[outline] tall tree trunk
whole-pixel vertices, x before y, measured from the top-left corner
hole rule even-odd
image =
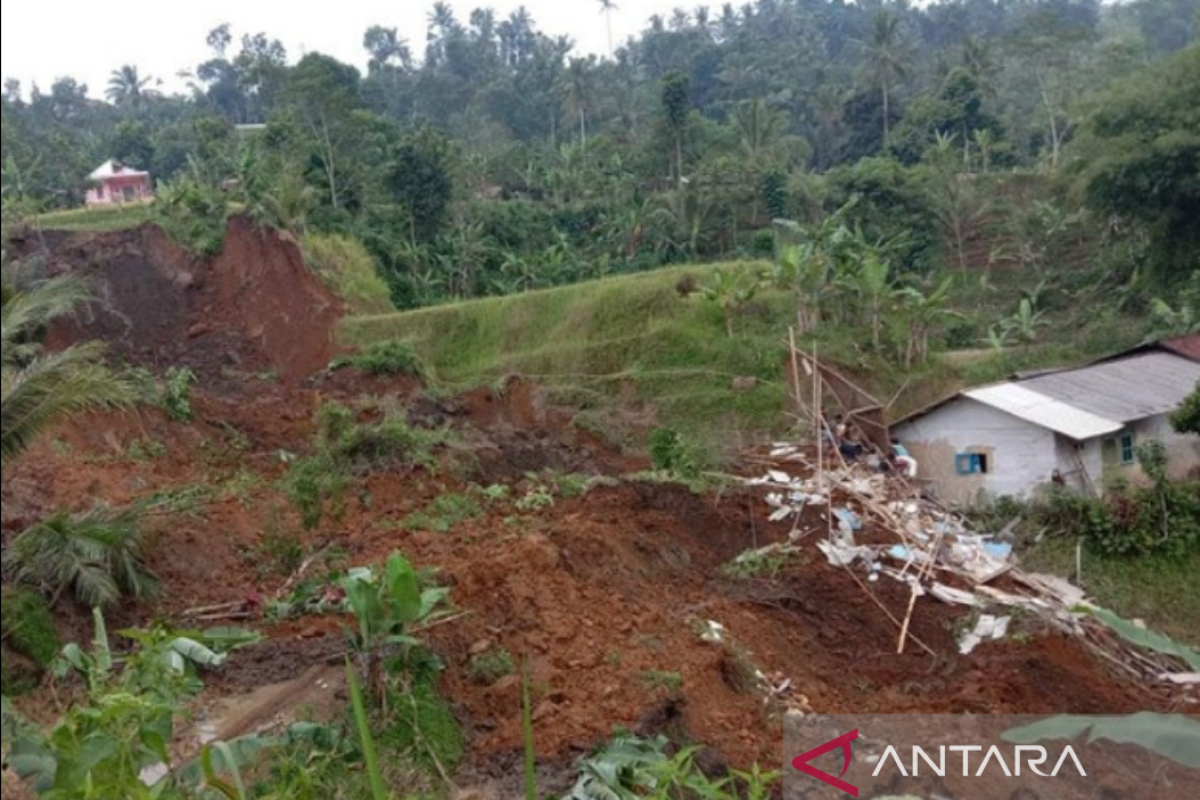
[[[890,88],[886,76],[882,82],[883,110],[883,126],[884,136],[883,143],[885,147],[890,139]]]
[[[682,139],[682,131],[676,134],[676,185],[677,191],[682,191],[683,183],[683,162]]]

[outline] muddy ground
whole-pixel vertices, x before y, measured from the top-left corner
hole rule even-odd
[[[810,540],[801,557],[774,579],[733,580],[721,568],[742,552],[783,538],[791,526],[772,525],[759,494],[735,488],[700,496],[681,486],[626,478],[648,466],[572,425],[570,413],[551,407],[536,387],[519,382],[449,400],[433,399],[417,381],[319,371],[332,354],[331,300],[253,231],[234,234],[245,239],[239,263],[191,265],[191,280],[161,278],[172,308],[139,317],[160,298],[121,285],[111,271],[118,255],[98,261],[113,292],[105,306],[135,322],[122,328],[103,313],[63,336],[102,335],[132,359],[160,369],[170,362],[187,362],[201,374],[192,424],[174,423],[154,409],[80,420],[57,429],[16,465],[5,465],[1,517],[5,539],[57,509],[84,511],[98,504],[123,505],[155,495],[196,500],[191,510],[151,519],[151,563],[166,591],[148,606],[125,606],[109,614],[114,628],[163,620],[184,626],[189,609],[274,598],[293,576],[270,568],[268,543],[283,532],[299,537],[306,554],[336,554],[341,565],[378,563],[396,549],[437,574],[462,616],[429,632],[431,644],[446,665],[442,687],[466,733],[469,749],[459,782],[517,795],[522,738],[520,681],[510,674],[486,684],[471,670],[472,657],[501,650],[532,664],[537,748],[551,786],[569,773],[570,764],[621,728],[703,744],[710,768],[780,765],[783,709],[829,713],[1121,713],[1168,707],[1170,699],[1123,680],[1077,641],[1034,627],[961,658],[956,643],[965,611],[932,602],[919,603],[911,633],[936,654],[913,647],[898,657],[896,623],[906,612],[910,592],[893,580],[863,585],[826,563]],[[343,517],[306,533],[278,486],[289,458],[312,449],[315,410],[330,400],[376,408],[380,399],[400,403],[418,427],[450,427],[458,443],[443,453],[439,471],[392,470],[359,476]],[[334,668],[347,651],[342,619],[315,616],[271,625],[250,604],[250,617],[233,621],[263,630],[265,643],[235,655],[224,672],[209,677],[200,715],[226,735],[246,733],[341,696]],[[406,531],[403,521],[443,493],[502,483],[518,497],[530,487],[530,474],[550,471],[612,478],[583,497],[558,498],[552,507],[523,513],[503,502],[444,534]],[[166,246],[145,230],[135,239],[105,239],[107,254],[127,253],[132,269]],[[271,293],[290,279],[261,325],[237,292]],[[89,622],[82,609],[65,608],[63,633],[85,641]],[[752,677],[756,672],[793,688],[769,703]],[[707,643],[698,633],[711,620],[725,627],[724,644]],[[232,336],[232,359],[204,342],[211,336]],[[71,239],[56,249],[96,252],[94,246]],[[177,267],[177,253],[156,261],[167,274]],[[330,565],[318,559],[306,576],[319,577]],[[250,262],[276,264],[264,273],[246,268]]]

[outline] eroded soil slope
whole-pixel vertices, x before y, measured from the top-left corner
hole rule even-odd
[[[196,259],[171,241],[159,227],[147,224],[135,230],[101,234],[30,233],[12,243],[22,276],[33,277],[74,272],[88,277],[97,299],[50,333],[51,346],[81,339],[101,339],[110,343],[115,353],[131,362],[160,369],[185,365],[211,380],[235,381],[238,375],[271,372],[287,380],[299,380],[327,366],[333,356],[335,329],[345,307],[307,268],[298,245],[286,235],[258,227],[241,217],[231,220],[222,253],[211,259]]]

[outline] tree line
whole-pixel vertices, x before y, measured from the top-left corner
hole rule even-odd
[[[244,207],[270,225],[354,236],[368,246],[400,307],[541,287],[682,261],[771,255],[777,218],[815,225],[856,198],[848,223],[879,244],[904,236],[892,261],[919,273],[1037,260],[1039,247],[1007,230],[1033,224],[1011,215],[1011,175],[1027,175],[1052,225],[1090,207],[1096,232],[1119,217],[1135,225],[1136,258],[1170,280],[1195,268],[1195,132],[1196,30],[1200,0],[1144,0],[1108,6],[1097,0],[946,0],[920,8],[904,0],[758,0],[652,18],[644,31],[604,57],[580,55],[567,38],[546,35],[523,8],[504,18],[483,7],[461,20],[446,3],[435,4],[425,32],[375,26],[363,33],[366,72],[317,53],[292,62],[282,44],[267,33],[240,35],[226,24],[208,33],[209,58],[186,71],[187,92],[165,95],[133,64],[115,70],[100,102],[74,78],[28,89],[8,80],[3,97],[3,194],[6,219],[80,204],[87,174],[108,157],[153,172],[175,216],[214,216],[218,208]],[[407,37],[424,33],[426,47],[418,59]],[[596,3],[606,17],[623,12],[614,3]],[[1130,170],[1134,167],[1160,177],[1155,185]]]

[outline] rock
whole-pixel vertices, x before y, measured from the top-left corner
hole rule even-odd
[[[206,323],[195,323],[188,330],[187,335],[189,339],[195,339],[211,333],[212,329],[210,325]]]

